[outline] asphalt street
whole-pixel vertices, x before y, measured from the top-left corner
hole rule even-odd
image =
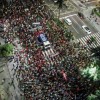
[[[80,2],[84,0],[70,0],[72,4],[78,8],[79,9],[83,9],[81,10],[87,9],[92,6],[94,6],[98,3],[97,2],[96,0],[90,0],[87,2],[81,3],[83,2]]]
[[[81,18],[76,14],[78,13],[74,11],[74,14],[73,11],[69,13],[67,11],[64,15],[62,12],[64,11],[61,11],[60,17],[61,19],[66,18],[70,18],[72,22],[72,24],[73,25],[69,26],[66,24],[65,23],[66,27],[68,27],[69,30],[71,30],[75,38],[78,39],[84,37],[88,35],[82,28],[83,25],[89,26],[88,27],[92,33],[90,34],[93,34],[98,33],[98,32],[95,27],[94,27],[92,23],[91,24],[89,20],[86,19],[88,18],[83,19],[79,19]],[[96,1],[95,3],[94,0],[88,1],[90,2],[81,3],[80,0],[76,0],[76,2],[73,0],[70,1],[73,5],[74,6],[80,9],[79,10],[80,12],[84,12],[82,11],[87,9],[87,6],[95,5]],[[53,9],[56,9],[56,5],[55,7],[54,4],[52,0],[45,0],[45,1],[48,5],[52,4],[53,6],[52,5]],[[79,4],[83,5],[80,7]]]
[[[79,18],[77,14],[72,14],[74,15],[70,15],[63,18],[68,18],[72,21],[72,25],[69,26],[66,24],[69,29],[69,31],[70,29],[75,37],[76,39],[77,37],[77,39],[85,36],[88,35],[82,28],[83,25],[89,26],[88,27],[92,33],[90,34],[94,34],[98,32],[95,28],[96,27],[92,26],[92,24],[88,21],[85,19],[81,19],[80,16]]]
[[[88,2],[85,2],[84,5],[89,6],[87,7],[92,6],[96,5],[97,1],[96,0],[92,0]]]

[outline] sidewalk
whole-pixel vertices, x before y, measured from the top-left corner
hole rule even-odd
[[[99,25],[100,21],[100,18],[99,17],[95,15],[94,19],[92,16],[90,19],[90,15],[93,8],[95,8],[95,6],[91,6],[93,7],[90,7],[86,10],[83,11],[83,13],[86,19],[97,29],[100,34],[100,23]],[[97,22],[95,22],[95,20],[97,17]]]
[[[13,73],[14,75],[14,70],[12,70],[13,66],[13,61],[11,62],[4,61],[4,63],[3,65],[3,61],[0,60],[1,61],[0,66],[1,64],[0,71],[2,71],[0,74],[0,85],[3,78],[4,79],[5,77],[5,81],[2,85],[3,88],[4,86],[3,90],[5,93],[7,97],[5,98],[8,98],[4,100],[21,100],[20,95],[20,91],[18,87],[18,83],[16,77],[14,77]],[[0,42],[1,44],[5,44],[4,41],[5,40],[0,37]],[[12,79],[14,83],[12,85],[8,84],[12,82],[12,81]],[[18,47],[19,49],[19,46]]]
[[[70,0],[74,6],[75,6],[79,9],[77,10],[84,10],[88,8],[87,6],[83,4],[78,0]]]
[[[69,1],[64,1],[62,9],[60,11],[60,17],[62,17],[66,15],[67,14],[77,12],[79,10],[74,6],[76,5],[74,5]],[[59,12],[58,5],[57,5],[50,1],[48,2],[45,0],[46,5],[50,8],[48,9],[52,9],[50,10],[53,11],[54,14],[57,18],[59,14]]]

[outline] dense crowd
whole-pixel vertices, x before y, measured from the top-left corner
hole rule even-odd
[[[76,44],[71,41],[67,38],[65,36],[66,31],[63,27],[59,27],[56,23],[52,14],[50,10],[44,5],[38,2],[34,3],[31,3],[31,1],[26,3],[24,1],[26,7],[25,8],[22,4],[24,3],[18,2],[21,0],[16,0],[16,2],[9,7],[4,9],[4,18],[0,19],[1,23],[6,23],[6,28],[4,32],[0,33],[1,37],[4,38],[6,43],[12,43],[16,49],[14,61],[14,67],[16,66],[18,67],[14,68],[15,72],[14,76],[16,76],[17,80],[18,81],[20,90],[23,91],[23,94],[20,94],[25,96],[25,100],[85,100],[88,94],[90,93],[91,87],[90,81],[88,81],[82,77],[79,73],[78,69],[85,66],[90,62],[90,58],[88,56],[88,52],[85,46],[84,46],[80,43]],[[58,53],[52,57],[49,57],[50,60],[46,60],[42,52],[43,50],[42,46],[38,42],[37,37],[37,33],[38,35],[40,31],[44,32],[52,45],[53,50]],[[40,22],[41,27],[43,28],[38,28],[36,27],[38,26],[31,24],[35,22]],[[22,48],[18,49],[18,44],[20,44]],[[16,43],[14,42],[16,39]]]

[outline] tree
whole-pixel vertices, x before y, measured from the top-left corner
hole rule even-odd
[[[58,6],[59,12],[58,19],[60,16],[60,9],[62,9],[63,1],[64,0],[58,0],[57,4],[58,2]]]
[[[100,90],[96,90],[94,94],[90,94],[87,98],[87,100],[100,100]]]
[[[99,47],[93,48],[92,47],[91,52],[94,54],[91,56],[98,58],[100,61],[100,45]]]
[[[83,75],[83,76],[93,80],[93,81],[97,81],[100,80],[100,65],[97,64],[100,64],[100,59],[98,63],[98,60],[95,59],[90,65],[86,66],[87,67],[80,70],[81,71],[81,75]]]
[[[3,44],[5,45],[0,45],[0,56],[2,57],[11,56],[13,52],[13,45],[11,44]]]
[[[94,37],[90,37],[91,42],[97,43],[96,38]]]
[[[87,99],[88,100],[96,100],[96,95],[92,94],[90,94]]]
[[[65,30],[65,36],[69,41],[74,39],[72,34],[70,30],[70,32],[67,30]]]

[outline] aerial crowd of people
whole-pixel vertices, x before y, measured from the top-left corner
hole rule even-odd
[[[19,84],[18,86],[23,93],[20,95],[24,95],[25,99],[26,100],[85,100],[86,98],[89,94],[91,90],[91,86],[90,81],[88,81],[80,75],[79,68],[84,67],[91,61],[89,57],[88,58],[89,53],[85,46],[84,46],[80,43],[76,44],[68,39],[69,38],[65,37],[65,33],[68,32],[63,27],[59,27],[56,23],[55,19],[52,14],[48,7],[38,2],[33,1],[34,3],[28,1],[27,3],[23,2],[27,5],[25,5],[21,2],[18,2],[21,0],[16,0],[13,4],[6,9],[5,7],[4,12],[4,18],[0,19],[1,23],[6,23],[6,28],[4,32],[0,33],[0,36],[5,39],[5,43],[12,43],[14,46],[16,52],[14,52],[15,59],[14,63],[17,62],[15,70],[15,72],[14,77],[15,75]],[[57,52],[57,55],[52,56],[51,59],[49,56],[49,60],[46,60],[45,57],[42,52],[44,51],[41,45],[42,44],[39,44],[37,39],[37,35],[40,31],[44,32],[51,44],[54,51],[55,52]],[[38,26],[31,24],[35,22],[40,22],[40,26],[43,28],[36,27]],[[16,43],[14,42],[17,38],[18,39]],[[20,44],[20,47],[18,47],[18,44]]]

